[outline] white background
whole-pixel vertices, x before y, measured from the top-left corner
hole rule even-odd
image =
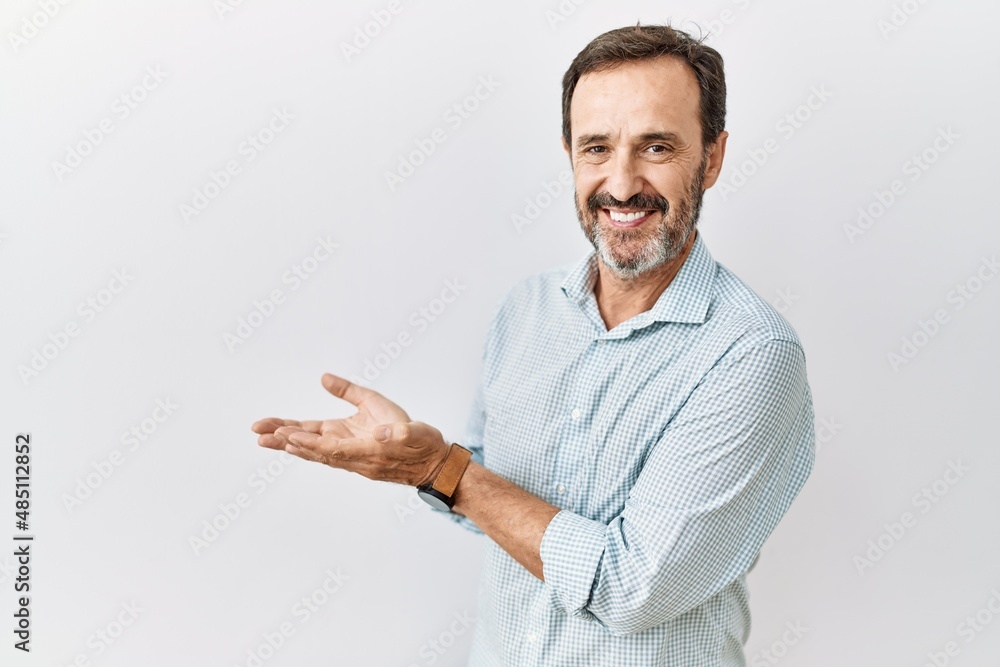
[[[727,63],[730,137],[722,184],[707,193],[699,227],[713,256],[782,310],[804,340],[821,444],[815,471],[750,575],[754,624],[746,655],[754,665],[930,664],[990,665],[1000,652],[1000,575],[997,566],[997,391],[1000,282],[983,262],[1000,251],[996,198],[999,6],[992,2],[771,1],[463,3],[407,0],[356,54],[343,51],[388,3],[246,2],[227,12],[209,0],[162,3],[70,2],[46,17],[39,0],[3,2],[1,28],[0,299],[3,323],[2,423],[0,594],[3,665],[129,665],[247,665],[265,636],[290,621],[296,631],[264,665],[430,665],[463,665],[473,630],[455,619],[474,613],[482,540],[411,502],[414,491],[260,450],[249,426],[261,417],[327,418],[352,412],[319,384],[322,371],[357,377],[402,332],[411,339],[368,383],[456,440],[464,429],[489,318],[505,291],[523,276],[577,260],[591,248],[578,227],[569,189],[547,200],[544,189],[569,165],[560,145],[560,81],[573,56],[601,31],[638,22],[704,26]],[[33,652],[13,651],[13,442],[24,431],[33,437]],[[410,175],[391,189],[385,178],[439,127],[447,137]],[[243,492],[251,503],[198,553],[189,542]],[[305,623],[293,605],[322,586],[329,570],[347,579]],[[282,276],[312,255],[319,237],[339,245],[297,289]],[[294,116],[251,161],[241,144],[267,127],[276,109]],[[285,299],[237,344],[225,340],[277,288]],[[418,326],[412,314],[433,305],[450,279],[465,287],[428,326]],[[458,125],[447,112],[475,92],[482,76],[500,84]],[[95,638],[132,602],[143,611],[110,645]],[[223,189],[205,188],[231,159],[241,168]],[[124,445],[121,434],[144,423],[152,431],[137,448]],[[178,406],[162,424],[150,420],[159,398]],[[181,213],[205,189],[212,196],[195,216]],[[942,475],[957,462],[969,469],[949,484]],[[256,472],[270,464],[281,473],[262,484]],[[860,207],[878,214],[855,231]],[[104,118],[113,130],[90,143]],[[89,312],[86,299],[104,299],[101,312]],[[755,165],[768,138],[777,149]],[[927,150],[926,171],[909,162]]]

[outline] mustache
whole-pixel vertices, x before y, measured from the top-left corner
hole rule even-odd
[[[667,199],[659,195],[648,195],[644,193],[639,193],[622,202],[613,197],[607,191],[596,193],[588,198],[587,205],[589,212],[594,215],[602,208],[625,208],[658,211],[664,214],[668,212],[670,207]]]

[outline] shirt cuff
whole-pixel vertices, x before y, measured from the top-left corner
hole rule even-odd
[[[591,614],[585,610],[590,601],[592,590],[605,549],[606,525],[566,510],[560,510],[552,519],[544,531],[540,545],[540,557],[542,561],[544,582],[554,591],[563,611],[568,615],[586,617]]]

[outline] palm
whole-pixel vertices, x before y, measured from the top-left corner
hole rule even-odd
[[[341,438],[362,437],[370,437],[376,425],[404,421],[411,421],[408,415],[402,408],[379,393],[372,391],[369,395],[364,398],[357,405],[359,411],[347,418],[323,420],[320,426],[319,435]]]
[[[332,394],[355,405],[359,410],[349,417],[337,419],[300,421],[278,418],[266,418],[253,424],[252,429],[260,435],[258,441],[261,446],[276,449],[283,449],[285,444],[281,439],[274,435],[274,431],[281,427],[296,427],[303,430],[325,436],[340,438],[372,437],[374,428],[380,424],[412,421],[407,413],[399,406],[378,392],[350,382],[344,378],[327,373],[323,378],[324,387]]]

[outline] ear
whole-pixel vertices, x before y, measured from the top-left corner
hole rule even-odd
[[[706,190],[714,185],[717,181],[720,174],[723,162],[728,135],[728,131],[722,131],[713,144],[709,153],[704,177],[702,187]]]

